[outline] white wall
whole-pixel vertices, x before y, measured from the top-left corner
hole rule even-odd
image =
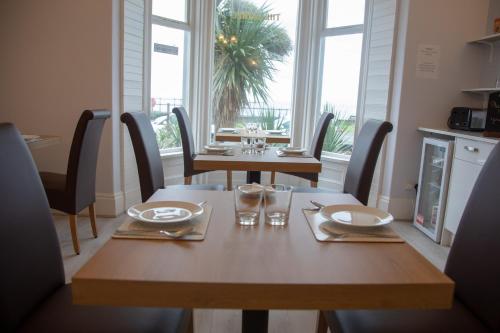
[[[395,132],[389,135],[386,166],[383,179],[382,194],[388,209],[398,218],[411,219],[413,212],[413,202],[415,198],[415,191],[406,187],[417,183],[422,137],[417,131],[418,126],[445,127],[448,115],[453,106],[479,106],[482,99],[459,92],[462,88],[478,86],[480,79],[482,50],[465,43],[485,34],[485,22],[487,21],[489,0],[400,0],[399,32],[395,60],[395,72],[391,114],[390,119],[395,125]],[[416,77],[417,48],[419,44],[433,44],[441,46],[441,59],[438,79],[421,79]]]
[[[103,134],[99,157],[96,189],[103,202],[98,202],[97,208],[98,212],[112,215],[113,208],[115,194],[120,188],[120,180],[116,162],[120,150],[113,149],[113,145],[118,144],[117,137],[112,130],[117,128],[118,96],[119,68],[116,67],[119,59],[119,46],[113,37],[119,34],[118,0],[109,1],[95,0],[76,1],[58,0],[1,0],[0,6],[0,122],[13,122],[23,133],[56,135],[61,137],[61,144],[33,152],[40,170],[65,173],[71,143],[75,126],[82,111],[91,108],[112,109],[114,113],[112,121],[108,120]]]

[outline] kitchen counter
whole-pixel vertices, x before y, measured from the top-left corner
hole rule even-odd
[[[418,127],[418,131],[427,133],[440,135],[444,136],[448,136],[467,139],[484,142],[495,144],[499,142],[500,138],[488,137],[484,137],[482,132],[475,132],[458,130],[454,130],[446,128],[436,128]]]

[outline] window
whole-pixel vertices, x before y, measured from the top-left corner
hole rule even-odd
[[[214,66],[212,88],[213,103],[212,110],[212,131],[224,127],[243,127],[248,123],[256,123],[262,130],[282,130],[289,133],[291,118],[295,53],[298,0],[223,0],[217,2],[215,14]]]
[[[351,153],[357,124],[361,122],[358,116],[366,117],[366,105],[372,105],[374,101],[365,101],[374,94],[366,92],[369,87],[369,66],[379,60],[374,56],[368,60],[370,51],[377,48],[379,39],[383,37],[389,40],[393,30],[394,11],[389,0],[222,0],[210,1],[170,0],[145,0],[151,7],[149,58],[151,63],[149,82],[150,94],[146,102],[162,151],[180,148],[180,137],[175,117],[171,113],[172,108],[182,105],[190,112],[197,149],[212,140],[215,131],[223,127],[244,127],[249,123],[255,123],[264,130],[282,130],[291,136],[294,145],[308,145],[315,120],[324,111],[333,112],[335,117],[327,134],[323,150],[328,154],[341,154],[343,159]],[[371,27],[378,20],[377,30],[365,36],[365,17]],[[390,59],[392,44],[383,42],[387,50]],[[386,108],[377,104],[370,113]],[[369,43],[370,38],[377,38],[377,42]],[[358,93],[362,82],[363,94]],[[365,8],[369,8],[369,13],[365,15]],[[380,31],[384,36],[375,35]]]
[[[189,74],[189,65],[190,26],[188,21],[189,1],[171,0],[152,0],[151,33],[151,41],[150,50],[151,54],[150,89],[150,116],[153,127],[156,133],[159,146],[163,152],[178,150],[181,146],[180,133],[175,115],[171,112],[174,107],[183,106],[187,107],[188,100]]]
[[[335,116],[326,135],[324,146],[324,151],[339,154],[349,155],[352,151],[355,130],[357,110],[358,93],[360,74],[363,40],[365,0],[329,0],[326,24],[322,34],[322,68],[319,73],[322,78],[320,113],[325,112],[333,112]]]

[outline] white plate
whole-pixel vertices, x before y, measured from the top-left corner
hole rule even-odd
[[[356,227],[377,227],[389,224],[393,221],[393,215],[375,208],[358,205],[331,205],[323,207],[320,211],[321,215],[327,220],[341,224]]]
[[[26,140],[32,140],[40,138],[40,136],[38,135],[22,135],[23,139]]]
[[[204,210],[203,207],[195,203],[179,201],[159,201],[157,202],[151,202],[138,204],[133,206],[128,209],[127,214],[131,217],[142,222],[157,224],[162,224],[177,223],[187,221],[202,214]]]
[[[235,128],[220,128],[219,127],[218,132],[227,133],[231,133],[239,131]]]
[[[224,152],[230,149],[230,148],[226,146],[212,145],[207,145],[204,147],[207,151],[218,152]]]
[[[284,130],[266,130],[265,132],[269,134],[283,134]]]
[[[291,155],[293,154],[298,155],[304,154],[307,150],[299,147],[285,147],[283,148],[279,148],[279,152],[280,151],[286,154]]]

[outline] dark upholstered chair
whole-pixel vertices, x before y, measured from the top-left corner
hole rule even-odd
[[[500,145],[497,144],[481,171],[463,213],[446,265],[445,272],[455,283],[455,294],[453,307],[449,310],[418,310],[340,311],[323,313],[333,333],[382,333],[411,333],[424,332],[429,333],[480,332],[500,332],[500,263],[497,259],[500,255],[500,225],[499,221],[500,211]]]
[[[180,309],[132,308],[117,308],[97,306],[80,306],[72,304],[71,293],[71,285],[65,285],[64,269],[58,240],[46,196],[39,176],[29,150],[21,136],[12,124],[0,124],[0,201],[2,205],[0,212],[0,266],[2,270],[0,277],[0,332],[6,333],[15,332],[87,333],[108,332],[185,332],[190,328],[192,312]]]
[[[334,116],[332,113],[324,112],[318,121],[316,126],[314,135],[309,148],[308,153],[314,157],[318,160],[321,160],[321,154],[323,149],[323,145],[328,129],[330,123]],[[285,173],[302,178],[310,181],[311,187],[316,188],[317,186],[319,175],[318,173]],[[275,184],[275,172],[271,172],[271,184]]]
[[[122,114],[121,121],[126,124],[130,134],[136,159],[140,182],[142,202],[145,202],[159,189],[165,188],[164,179],[163,167],[155,132],[147,115],[142,112],[131,112]],[[188,186],[178,185],[172,185],[167,188],[214,190],[222,190],[225,188],[220,185],[192,185]]]
[[[386,136],[392,131],[393,126],[390,122],[375,120],[368,120],[363,126],[358,136],[351,156],[346,175],[343,192],[351,194],[366,206],[369,196],[374,173],[379,154]]]
[[[176,107],[171,111],[176,115],[180,131],[182,143],[184,166],[184,183],[189,186],[192,182],[192,176],[208,172],[207,170],[194,170],[195,147],[193,135],[192,130],[192,126],[188,115],[186,111],[183,107]],[[227,171],[227,184],[226,186],[229,191],[232,187],[232,175],[231,171]]]
[[[368,120],[363,126],[356,141],[347,170],[346,179],[345,178],[343,193],[348,193],[353,195],[358,200],[366,206],[369,196],[375,168],[382,145],[387,134],[392,131],[393,127],[391,123],[375,120]],[[329,190],[305,188],[298,188],[293,191],[300,192],[334,192],[333,190]]]
[[[95,219],[95,211],[94,206],[95,200],[95,183],[98,153],[101,136],[105,120],[110,117],[110,112],[105,110],[87,110],[82,113],[77,125],[72,142],[66,174],[61,174],[45,172],[41,172],[40,174],[49,202],[51,208],[59,210],[69,215],[69,219],[74,250],[78,255],[80,251],[77,233],[77,214],[88,206],[93,236],[97,238],[97,229]]]

